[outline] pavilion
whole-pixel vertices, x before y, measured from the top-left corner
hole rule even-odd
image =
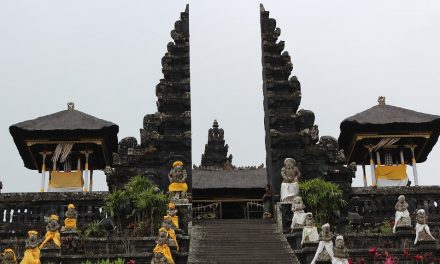
[[[55,192],[76,191],[93,191],[93,170],[102,170],[111,167],[113,153],[118,151],[118,141],[117,134],[120,128],[115,124],[75,110],[73,103],[68,103],[68,109],[52,114],[12,125],[9,129],[26,168],[33,170],[38,170],[41,174],[41,192],[46,191],[46,171],[49,171],[49,181],[47,191]]]
[[[380,96],[378,100],[379,104],[353,116],[346,118],[340,125],[341,132],[338,140],[340,148],[344,150],[347,164],[354,162],[363,167],[364,186],[367,187],[367,182],[365,169],[365,165],[369,164],[371,169],[372,186],[401,186],[410,185],[406,171],[407,165],[412,165],[413,171],[414,185],[418,185],[417,163],[425,162],[428,155],[438,140],[440,129],[440,116],[422,113],[407,109],[385,104],[385,97]]]

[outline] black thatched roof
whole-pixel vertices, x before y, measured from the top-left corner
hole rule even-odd
[[[340,128],[341,132],[338,140],[340,148],[344,150],[348,155],[354,141],[357,133],[364,133],[393,134],[404,134],[420,132],[431,132],[431,137],[423,142],[424,148],[416,148],[416,152],[417,162],[422,162],[426,160],[427,156],[434,146],[438,139],[440,128],[440,116],[422,113],[390,105],[380,104],[366,110],[353,116],[347,118],[341,123]],[[355,161],[359,162],[361,158],[352,156],[347,162]]]
[[[192,171],[192,177],[193,189],[227,189],[236,188],[241,189],[264,188],[267,183],[267,177],[266,168],[261,168],[261,169],[217,170],[196,170],[198,169]]]
[[[77,110],[73,108],[34,119],[18,123],[9,127],[9,130],[12,136],[26,167],[30,169],[41,169],[41,163],[35,158],[39,155],[36,149],[32,150],[26,145],[26,140],[36,140],[40,139],[56,141],[69,141],[94,138],[103,139],[105,146],[105,155],[111,159],[113,152],[117,152],[118,144],[117,134],[120,128],[114,123],[100,119]],[[95,168],[103,168],[105,165],[103,160],[99,160],[98,164],[95,162]]]

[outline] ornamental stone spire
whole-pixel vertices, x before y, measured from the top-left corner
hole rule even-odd
[[[232,155],[227,156],[229,145],[225,144],[224,135],[224,130],[219,127],[217,120],[214,120],[212,127],[208,131],[208,142],[205,146],[205,151],[201,158],[201,167],[208,167],[225,168],[227,164],[231,165],[232,161]]]

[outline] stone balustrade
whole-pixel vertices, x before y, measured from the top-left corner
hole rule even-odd
[[[107,192],[71,193],[48,193],[4,193],[0,194],[0,211],[1,215],[0,222],[0,238],[8,238],[12,236],[24,236],[29,229],[34,229],[44,234],[45,230],[45,218],[53,214],[57,214],[60,218],[61,225],[64,220],[64,214],[67,209],[67,205],[71,203],[74,204],[78,213],[78,227],[81,229],[90,222],[104,218],[102,207],[104,203],[104,198]]]
[[[429,217],[429,222],[435,225],[440,224],[440,186],[411,186],[407,187],[382,187],[378,188],[368,187],[364,188],[354,187],[349,195],[350,198],[348,207],[348,211],[359,213],[363,218],[363,222],[367,224],[374,225],[381,223],[385,220],[391,220],[394,218],[395,210],[395,206],[399,195],[405,195],[406,201],[409,205],[408,209],[414,224],[414,216],[417,209],[424,209],[427,213]]]

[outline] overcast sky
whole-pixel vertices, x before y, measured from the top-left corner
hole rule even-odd
[[[25,169],[8,130],[10,125],[66,109],[66,102],[74,101],[78,110],[118,124],[120,128],[119,139],[129,136],[139,137],[143,116],[156,111],[155,86],[163,76],[161,72],[161,59],[171,38],[169,33],[188,1],[148,1],[78,0],[74,1],[46,0],[33,1],[0,0],[0,162],[2,169],[1,178],[6,192],[39,191],[40,177],[38,172]],[[291,55],[295,73],[301,82],[303,97],[300,108],[314,110],[321,135],[339,136],[339,123],[345,118],[375,105],[379,95],[384,95],[388,104],[439,115],[440,53],[440,1],[409,0],[371,0],[367,1],[337,0],[267,1],[263,2],[281,29],[280,39],[286,41],[286,49]],[[198,164],[207,139],[207,131],[215,118],[225,131],[225,137],[235,165],[259,165],[265,161],[259,13],[259,1],[201,1],[190,1],[191,66],[193,163]],[[440,160],[440,146],[436,145],[424,164],[418,165],[420,184],[439,184],[437,164]],[[105,176],[99,173],[95,177],[95,189],[106,190]],[[354,183],[359,186],[362,182],[360,177]]]

